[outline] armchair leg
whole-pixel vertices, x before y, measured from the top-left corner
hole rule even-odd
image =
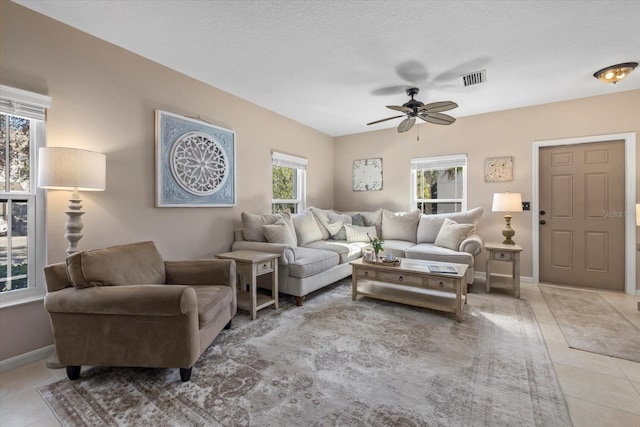
[[[305,296],[296,296],[295,298],[296,306],[301,306],[303,305],[304,297]]]
[[[66,366],[66,372],[69,379],[70,380],[76,380],[80,377],[81,366],[77,366],[75,365],[73,366]]]
[[[188,382],[190,379],[192,371],[192,368],[180,368],[180,375],[182,382]]]
[[[224,329],[227,330],[231,329],[232,325],[232,320],[231,320],[225,325]]]

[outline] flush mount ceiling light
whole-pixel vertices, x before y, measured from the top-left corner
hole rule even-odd
[[[638,66],[638,62],[628,62],[610,66],[600,70],[594,73],[594,77],[606,83],[612,83],[614,84],[623,79],[632,71]]]

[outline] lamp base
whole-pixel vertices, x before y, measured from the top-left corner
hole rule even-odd
[[[81,216],[85,213],[81,210],[82,206],[78,191],[75,188],[69,202],[68,210],[64,212],[67,214],[68,218],[65,224],[65,232],[64,236],[69,243],[69,246],[66,251],[67,256],[79,251],[77,243],[83,236],[82,232],[83,226]]]
[[[505,244],[510,245],[515,245],[515,241],[512,240],[512,238],[515,234],[515,232],[511,227],[511,219],[512,217],[509,213],[504,216],[506,224],[505,228],[502,232],[502,233],[505,238],[505,240],[501,243]]]

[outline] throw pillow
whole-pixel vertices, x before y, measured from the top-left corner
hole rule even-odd
[[[416,242],[417,229],[420,218],[420,211],[416,210],[409,212],[394,212],[384,209],[382,215],[382,237],[386,240],[399,240],[411,242]]]
[[[460,224],[470,224],[477,225],[483,213],[483,207],[477,207],[464,212],[460,212],[441,214],[421,215],[417,232],[417,243],[434,243],[436,238],[445,218],[448,218]]]
[[[337,240],[346,240],[346,231],[344,225],[352,225],[352,217],[348,215],[332,212],[328,216],[331,223],[340,224],[340,228],[333,234],[331,236],[332,239]]]
[[[344,227],[346,231],[346,237],[348,242],[364,242],[369,243],[370,241],[369,237],[372,239],[377,237],[376,227],[374,226],[364,227],[352,225],[345,225]]]
[[[354,225],[364,227],[365,225],[363,216],[360,214],[356,214],[351,216],[352,220],[352,225]]]
[[[323,240],[323,234],[321,229],[314,216],[311,212],[306,211],[298,214],[293,215],[293,222],[298,244],[300,247],[316,241]]]
[[[435,241],[434,245],[454,250],[459,251],[460,243],[472,234],[475,228],[474,224],[460,224],[448,218],[445,218]]]
[[[275,243],[291,245],[291,246],[296,247],[297,243],[295,235],[291,231],[289,227],[283,218],[281,218],[273,224],[267,225],[263,225],[264,235],[268,243]]]
[[[255,241],[264,242],[266,241],[262,227],[264,225],[269,225],[274,223],[282,217],[290,228],[291,232],[295,234],[295,229],[291,218],[291,214],[288,210],[284,212],[276,214],[266,214],[262,215],[243,212],[242,211],[241,216],[243,227],[243,235],[245,240],[250,241]]]

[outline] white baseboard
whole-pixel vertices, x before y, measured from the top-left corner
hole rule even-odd
[[[15,368],[29,364],[39,360],[46,359],[52,355],[55,347],[51,345],[46,347],[35,350],[22,354],[15,356],[11,358],[0,361],[0,372],[4,372]]]

